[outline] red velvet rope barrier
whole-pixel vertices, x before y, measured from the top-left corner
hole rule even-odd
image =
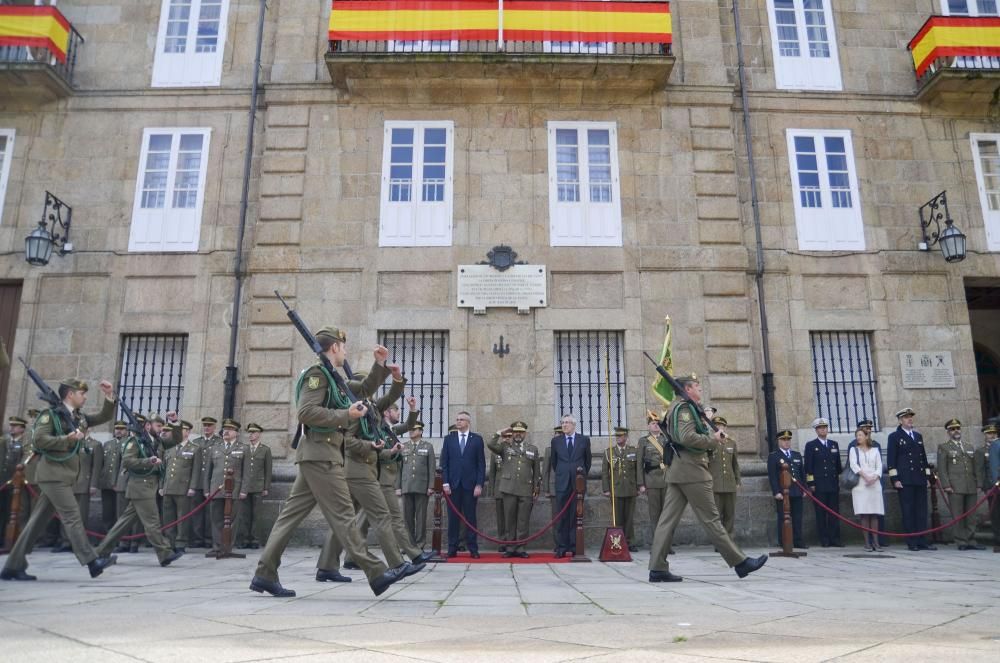
[[[456,508],[450,497],[447,493],[443,493],[447,503],[451,512],[456,514],[465,525],[477,535],[491,542],[503,545],[510,545],[514,546],[526,544],[539,538],[555,525],[565,514],[571,505],[576,501],[577,497],[575,491],[561,510],[552,520],[536,533],[522,540],[503,540],[493,537],[482,532],[470,524],[463,514]]]

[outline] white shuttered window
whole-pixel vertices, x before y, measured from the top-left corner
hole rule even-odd
[[[837,43],[830,0],[767,0],[775,70],[776,88],[781,89],[822,90],[842,90],[842,83]]]
[[[10,129],[0,128],[0,224],[3,220],[3,213],[5,197],[13,153],[15,133],[15,129]]]
[[[988,249],[992,251],[1000,251],[1000,134],[972,134],[971,138],[977,183],[985,225]]]
[[[152,79],[152,87],[191,87],[218,86],[220,82],[230,0],[162,0]]]

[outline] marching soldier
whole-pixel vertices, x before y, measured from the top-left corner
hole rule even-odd
[[[84,529],[88,528],[91,497],[97,494],[97,483],[99,472],[95,472],[95,466],[99,471],[100,459],[99,454],[103,454],[103,449],[98,441],[89,436],[89,430],[86,422],[82,422],[79,428],[86,436],[81,442],[80,467],[74,489]],[[69,541],[65,528],[60,523],[60,542],[52,549],[52,553],[72,552],[72,546]]]
[[[895,413],[900,426],[889,435],[887,447],[887,461],[888,475],[898,493],[901,507],[903,530],[908,533],[923,531],[927,528],[927,496],[928,480],[931,475],[921,433],[913,427],[914,411],[910,408],[905,408]],[[935,546],[928,544],[925,537],[923,535],[907,537],[908,550],[936,550]]]
[[[79,469],[82,434],[78,427],[85,420],[94,425],[108,421],[113,417],[116,398],[111,382],[101,381],[100,388],[105,397],[99,414],[87,416],[80,411],[87,401],[88,384],[76,378],[63,380],[59,385],[58,394],[63,402],[63,409],[71,415],[71,420],[55,409],[48,409],[41,413],[35,422],[33,430],[34,450],[38,454],[36,479],[39,483],[40,494],[27,525],[15,544],[0,575],[0,579],[27,581],[37,579],[26,573],[27,563],[26,557],[54,515],[58,513],[79,562],[87,566],[92,578],[99,576],[105,568],[115,563],[115,558],[96,553],[86,535],[73,489]]]
[[[638,453],[643,470],[643,478],[641,491],[647,498],[650,525],[654,532],[662,512],[664,498],[666,490],[666,474],[667,468],[664,455],[666,440],[658,425],[659,417],[650,410],[647,414],[647,425],[648,433],[639,440]]]
[[[715,501],[720,514],[720,519],[724,528],[731,537],[734,532],[736,494],[741,482],[741,477],[737,451],[735,443],[732,439],[726,438],[718,450],[712,453],[710,460],[710,469],[713,479],[713,492]],[[725,432],[728,425],[727,420],[721,416],[714,416],[713,421],[719,429]]]
[[[404,522],[403,513],[399,505],[399,492],[396,487],[400,483],[403,445],[401,440],[401,444],[391,449],[384,449],[380,454],[379,484],[389,510],[394,534],[401,548],[413,559],[424,551],[422,547],[415,544],[412,540]],[[394,403],[385,410],[384,419],[397,436],[408,432],[419,420],[418,400],[413,396],[407,398],[409,413],[406,423],[399,424],[400,412],[398,406]]]
[[[829,430],[829,421],[822,417],[814,420],[812,426],[817,435],[815,439],[807,443],[803,459],[807,485],[820,502],[833,511],[839,514],[839,482],[843,468],[838,443],[827,438]],[[822,547],[844,547],[841,541],[839,520],[818,504],[814,504],[817,530]]]
[[[974,447],[970,444],[965,444],[962,439],[962,426],[960,420],[952,418],[944,425],[950,439],[937,448],[937,478],[946,496],[947,504],[953,519],[973,508],[977,499],[977,493],[983,482],[981,466],[976,462]],[[985,547],[975,544],[975,513],[955,523],[951,530],[960,551],[975,550],[985,550]]]
[[[9,433],[0,437],[0,542],[3,542],[4,533],[10,514],[11,491],[9,487],[4,491],[3,487],[12,479],[23,453],[24,433],[28,422],[24,418],[12,415],[8,419]]]
[[[777,525],[776,532],[779,545],[781,545],[784,519],[784,496],[780,478],[782,465],[788,465],[792,478],[801,484],[803,480],[803,457],[799,452],[791,449],[792,430],[780,430],[777,439],[779,448],[769,454],[767,464],[769,482],[775,502],[777,517]],[[802,506],[803,493],[799,485],[793,481],[789,489],[790,510],[793,532],[793,548],[809,548],[804,543],[802,532]]]
[[[628,445],[628,427],[619,426],[614,429],[616,440],[615,448],[605,450],[602,468],[602,492],[607,497],[612,497],[612,476],[614,485],[613,504],[617,523],[622,526],[631,552],[636,552],[634,529],[634,514],[637,496],[640,492],[643,480],[643,466],[638,460],[638,447]]]
[[[163,498],[163,520],[167,523],[173,522],[187,515],[192,509],[191,500],[197,488],[202,485],[201,474],[201,448],[190,440],[191,423],[187,421],[180,421],[181,443],[166,450],[164,461],[165,466],[160,493]],[[168,531],[167,535],[172,549],[176,552],[184,553],[190,541],[191,533],[191,520],[184,520]]]
[[[101,514],[102,527],[105,534],[113,526],[119,515],[117,486],[120,470],[120,464],[122,445],[122,439],[126,436],[127,426],[123,420],[114,422],[112,438],[102,443],[102,451],[100,457],[100,466],[94,468],[98,476],[98,488],[100,492],[102,509]]]
[[[130,474],[121,462],[121,456],[118,461],[119,467],[116,489],[118,499],[117,504],[117,515],[112,527],[125,512],[128,506],[128,501],[126,494]],[[115,548],[114,553],[139,553],[139,537],[142,533],[142,524],[136,518],[131,530],[124,535],[122,542]],[[125,446],[131,436],[126,426],[119,445],[120,454],[124,454]],[[144,416],[137,414],[136,419],[138,424],[143,426],[144,431],[149,432],[151,425]],[[129,539],[123,539],[126,535]]]
[[[207,475],[207,465],[211,449],[214,445],[222,442],[222,438],[217,431],[218,420],[210,416],[204,416],[200,421],[203,433],[192,440],[200,449],[201,466],[199,475],[203,480]],[[208,547],[211,540],[211,529],[210,508],[204,508],[191,518],[191,546],[197,548]],[[196,507],[204,502],[206,497],[203,486],[199,484],[195,489],[195,493],[192,497],[192,508]]]
[[[272,477],[272,452],[269,446],[260,442],[263,429],[259,424],[249,423],[246,428],[249,440],[247,447],[248,465],[240,496],[242,503],[240,532],[243,536],[242,548],[258,549],[262,540],[267,539],[264,533],[263,500],[269,493]]]
[[[249,473],[249,458],[246,445],[239,440],[240,422],[227,417],[222,424],[222,436],[223,442],[212,445],[207,452],[209,456],[205,471],[203,489],[207,499],[214,493],[210,505],[212,552],[220,552],[222,544],[222,531],[224,526],[225,496],[224,484],[226,470],[233,470],[232,533],[232,542],[235,543],[239,534],[239,518],[242,507],[242,500],[236,498],[241,494],[243,480]]]
[[[486,496],[493,499],[495,508],[495,514],[497,533],[497,538],[501,540],[508,540],[508,533],[506,529],[506,519],[502,496],[499,489],[500,477],[504,460],[502,454],[492,453],[488,473],[488,480],[486,490]],[[498,552],[502,553],[506,552],[506,546],[502,544],[498,548]],[[509,443],[513,436],[508,433],[505,441]]]
[[[422,439],[424,424],[417,420],[409,432],[409,441],[405,442],[401,453],[402,463],[397,479],[396,490],[403,498],[403,507],[404,521],[412,543],[422,550],[426,546],[426,524],[428,499],[433,492],[436,464],[434,448],[430,443]]]
[[[497,432],[487,445],[492,452],[500,457],[497,491],[504,513],[506,540],[522,540],[527,538],[532,507],[541,489],[541,455],[535,445],[524,443],[528,428],[526,423],[517,420],[508,428]],[[515,557],[528,558],[524,543],[506,546],[502,556],[508,558]]]
[[[709,471],[707,454],[722,445],[724,439],[721,432],[712,433],[702,420],[697,410],[687,399],[697,403],[701,401],[701,386],[695,374],[677,379],[686,396],[678,396],[664,417],[676,452],[667,472],[667,491],[664,507],[654,535],[649,564],[649,582],[678,582],[683,578],[670,573],[667,557],[674,532],[688,504],[725,561],[742,578],[762,567],[767,562],[767,555],[751,559],[736,545],[722,527],[712,493],[712,479]]]

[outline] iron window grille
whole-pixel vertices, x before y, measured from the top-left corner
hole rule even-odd
[[[444,438],[448,427],[448,333],[443,331],[383,331],[379,332],[379,343],[389,349],[389,362],[399,364],[407,381],[403,396],[400,400],[401,421],[405,421],[409,411],[404,398],[411,395],[418,397],[422,423],[424,427],[424,437]],[[380,390],[379,395],[385,394],[390,386],[387,382]]]
[[[811,343],[814,377],[814,388],[818,416],[829,420],[831,432],[840,433],[853,433],[858,422],[864,419],[872,420],[876,431],[880,430],[876,384],[877,380],[873,365],[871,349],[871,334],[866,332],[811,332]]]
[[[626,383],[624,367],[624,333],[620,331],[563,331],[555,333],[555,365],[554,369],[555,395],[555,423],[559,423],[563,414],[573,414],[578,422],[577,431],[588,436],[610,435],[609,420],[611,426],[626,425]]]
[[[162,414],[168,411],[180,411],[182,401],[185,363],[188,339],[187,335],[125,335],[122,340],[121,367],[119,382],[119,394],[136,414],[157,413]]]

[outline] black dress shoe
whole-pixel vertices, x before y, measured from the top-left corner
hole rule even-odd
[[[507,550],[507,546],[503,545],[502,545],[498,547],[498,552],[503,553],[505,553]]]
[[[918,548],[920,550],[932,551],[936,551],[937,547],[933,545],[919,545]]]
[[[453,558],[457,557],[457,551],[451,550],[450,549],[447,553],[447,558]]]
[[[178,552],[182,554],[183,554],[186,552],[186,548],[182,547],[176,547],[178,548],[174,548],[174,552]]]
[[[474,559],[479,559],[481,554],[477,551],[473,551],[471,552],[470,553],[470,557]]]
[[[566,552],[564,549],[560,548],[556,550],[554,554],[555,558],[562,558],[565,556]]]
[[[139,546],[137,545],[132,545],[128,551],[130,553],[138,553],[139,551]]]
[[[120,544],[112,551],[115,553],[129,553],[129,546],[126,544]]]
[[[91,578],[95,578],[101,575],[106,568],[115,564],[117,560],[117,555],[113,555],[106,557],[99,557],[87,564]]]
[[[501,554],[503,558],[510,558],[514,557],[516,553],[512,551],[505,551]]]
[[[250,544],[250,549],[258,549],[260,548],[260,544],[255,542],[255,543]]]
[[[654,570],[649,572],[649,582],[653,583],[666,582],[680,582],[684,579],[667,571],[656,571]]]
[[[349,570],[360,570],[360,566],[352,560],[346,560],[344,564],[343,563],[343,568]]]
[[[435,555],[434,551],[426,551],[420,554],[415,558],[410,561],[414,564],[424,564],[434,557]]]
[[[405,562],[399,566],[389,569],[379,576],[369,582],[370,587],[375,595],[378,596],[385,592],[391,585],[408,576],[418,572],[424,568],[424,565],[415,566],[409,563]]]
[[[752,558],[748,557],[735,567],[735,571],[740,578],[743,578],[764,566],[768,558],[766,554],[756,558]]]
[[[26,573],[24,570],[13,571],[5,568],[0,573],[0,580],[8,581],[12,580],[19,581],[35,581],[37,577]]]
[[[525,551],[520,551],[516,553],[515,553],[517,557],[525,559],[529,559],[529,555],[530,554]]]
[[[352,582],[352,579],[339,573],[339,571],[333,571],[317,570],[316,577],[316,582],[332,582],[347,583]]]
[[[839,548],[844,548],[845,546],[844,544],[837,542],[839,543],[832,543],[831,542],[830,547]]]
[[[804,549],[808,549],[809,547],[808,545],[801,543],[793,543],[793,548]]]
[[[627,549],[631,552],[638,552],[638,547],[634,545],[629,545]]]
[[[676,552],[673,547],[671,547],[668,552],[669,555],[673,555],[677,553]]]
[[[921,549],[917,546],[913,545],[908,545],[907,547],[909,551],[918,551]]]
[[[258,593],[267,593],[278,598],[293,597],[296,595],[295,591],[290,589],[285,588],[277,581],[270,581],[255,575],[252,579],[249,589]]]
[[[159,562],[161,567],[166,567],[184,555],[183,551],[175,551]]]
[[[53,547],[51,551],[53,553],[62,553],[73,552],[72,546],[68,544],[60,544],[60,545]]]

